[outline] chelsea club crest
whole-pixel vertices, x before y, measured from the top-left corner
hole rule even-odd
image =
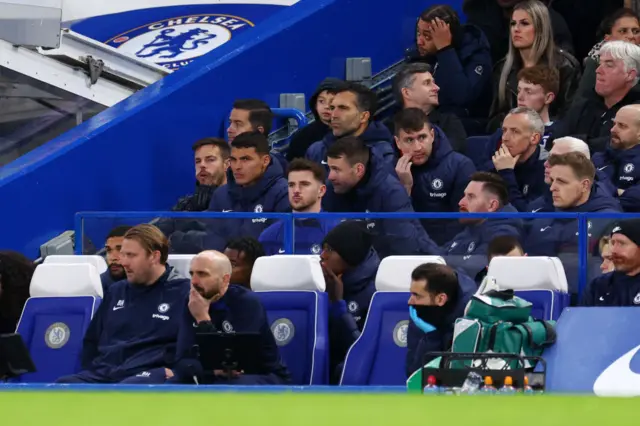
[[[206,14],[171,18],[159,21],[122,33],[105,42],[109,45],[138,58],[149,60],[170,69],[177,69],[187,65],[196,58],[208,53],[231,39],[235,32],[255,26],[252,22],[241,17],[216,14]]]

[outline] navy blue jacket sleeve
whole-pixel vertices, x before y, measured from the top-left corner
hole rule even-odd
[[[478,99],[490,82],[492,61],[489,52],[479,52],[468,62],[466,67],[463,66],[456,51],[452,46],[441,50],[437,52],[438,74],[447,76],[438,81],[441,91],[448,93],[450,97],[449,101],[455,105],[463,108],[467,108]],[[479,73],[475,71],[481,66],[483,70]]]
[[[597,305],[595,303],[596,299],[596,291],[598,278],[594,278],[589,284],[583,291],[581,299],[579,305],[583,307],[592,307]]]
[[[504,169],[497,172],[505,181],[507,185],[509,196],[509,203],[520,212],[526,212],[527,210],[528,202],[520,190],[518,183],[516,178],[514,169]]]
[[[619,200],[623,210],[628,213],[635,213],[640,212],[640,183],[632,186],[625,190],[623,194],[619,196]]]
[[[305,158],[312,161],[319,163],[323,160],[324,160],[321,156],[322,145],[323,141],[317,141],[310,145],[305,154]]]
[[[406,373],[408,378],[417,370],[433,359],[432,357],[427,358],[426,354],[430,352],[439,352],[449,349],[444,347],[444,332],[439,330],[435,330],[429,333],[425,333],[421,330],[410,320],[409,322],[407,336]]]
[[[351,346],[359,337],[361,332],[354,318],[347,310],[347,303],[343,300],[331,303],[330,310],[330,320],[332,335],[330,339],[331,345],[335,347],[331,350],[342,354],[347,352]],[[363,313],[361,317],[366,318],[366,313]]]
[[[196,343],[196,327],[194,327],[195,321],[186,305],[183,310],[182,318],[179,329],[177,340],[176,358],[177,360],[172,370],[179,383],[193,383],[193,377],[202,375],[202,366],[193,350],[193,348]]]
[[[105,312],[110,305],[110,299],[108,294],[104,294],[104,297],[98,309],[94,315],[86,332],[83,341],[83,346],[81,356],[81,365],[83,369],[90,369],[94,359],[99,355],[98,348],[100,337],[102,331]]]

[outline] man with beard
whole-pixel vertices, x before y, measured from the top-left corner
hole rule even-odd
[[[320,164],[304,159],[296,159],[290,163],[288,171],[288,194],[293,213],[318,213],[322,211],[321,207],[322,199],[326,191],[326,174],[324,169]],[[304,218],[294,220],[294,254],[320,254],[322,247],[322,241],[329,230],[339,223],[339,219],[325,219]],[[262,244],[267,255],[281,254],[285,252],[284,221],[279,221],[264,230],[259,239]]]
[[[108,270],[101,274],[100,278],[103,288],[103,293],[105,296],[110,286],[116,282],[126,278],[125,270],[120,263],[120,252],[124,236],[131,228],[131,226],[118,226],[110,231],[106,240],[105,247]]]
[[[610,241],[611,259],[615,267],[614,271],[603,275],[593,280],[585,290],[581,302],[581,306],[588,306],[592,307],[609,306],[623,307],[640,306],[640,219],[629,219],[620,222],[613,228]]]
[[[381,159],[389,172],[395,168],[395,155],[392,144],[393,137],[387,128],[382,123],[373,121],[373,117],[376,112],[377,104],[377,96],[372,90],[358,83],[348,83],[338,89],[330,104],[331,114],[330,125],[331,131],[321,140],[314,143],[308,148],[305,157],[310,160],[322,164],[328,172],[327,151],[338,139],[350,136],[358,137],[373,153]]]
[[[168,240],[157,227],[149,224],[141,224],[132,228],[124,235],[120,251],[120,263],[126,274],[126,279],[112,284],[94,316],[84,337],[82,353],[82,370],[75,374],[58,378],[57,383],[114,383],[137,384],[160,384],[173,376],[172,368],[174,361],[182,305],[189,291],[189,281],[179,276],[167,263],[169,248]]]
[[[453,329],[456,319],[463,316],[465,307],[477,288],[475,282],[467,276],[454,270],[450,266],[434,263],[427,263],[414,268],[411,277],[410,297],[408,301],[410,318],[407,335],[406,373],[408,377],[431,360],[424,356],[429,352],[447,351],[451,346],[453,335]]]
[[[178,352],[179,360],[175,369],[177,383],[193,383],[235,385],[280,385],[289,383],[290,379],[289,372],[283,363],[268,322],[265,310],[256,294],[243,287],[230,284],[232,268],[230,261],[224,254],[216,251],[204,251],[193,258],[190,269],[191,281],[191,288],[186,309],[184,309],[178,339]],[[262,338],[261,350],[254,355],[260,360],[262,374],[247,375],[240,371],[234,371],[230,378],[224,371],[204,371],[198,356],[194,356],[193,347],[196,343],[196,335],[200,333],[206,334],[215,332],[236,333],[259,333]]]

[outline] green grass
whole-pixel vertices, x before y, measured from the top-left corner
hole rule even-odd
[[[434,396],[391,394],[306,394],[192,393],[42,392],[18,391],[0,393],[0,414],[3,425],[29,425],[152,426],[217,426],[290,425],[303,426],[320,425],[325,426],[388,425],[392,426],[427,425],[496,426],[613,425],[617,426],[638,425],[637,412],[638,400],[629,398],[607,398],[567,396]]]

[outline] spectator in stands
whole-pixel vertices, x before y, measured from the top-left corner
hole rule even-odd
[[[436,263],[427,263],[417,267],[412,271],[409,304],[410,318],[407,335],[406,373],[408,377],[432,360],[425,355],[430,352],[449,351],[453,338],[453,328],[456,320],[464,315],[464,310],[471,297],[478,288],[472,279],[465,275],[457,272],[449,266]]]
[[[604,274],[611,272],[615,269],[612,259],[611,242],[611,238],[608,234],[600,239],[599,244],[599,252],[601,256],[602,260],[600,267],[600,271]]]
[[[283,175],[283,171],[280,165],[269,153],[269,147],[267,139],[264,135],[258,132],[249,132],[238,135],[231,144],[230,167],[227,178],[227,184],[217,189],[213,195],[209,210],[216,212],[246,212],[265,213],[278,212],[282,213],[291,211],[287,197],[287,182]],[[228,240],[242,236],[251,236],[257,239],[265,228],[269,226],[269,222],[266,218],[243,219],[227,218],[219,220],[215,220],[205,238],[204,247],[209,248],[223,250]],[[199,232],[198,237],[204,238]]]
[[[459,117],[486,117],[486,111],[490,105],[487,101],[491,95],[491,75],[492,63],[490,46],[484,34],[478,27],[468,24],[462,25],[457,13],[451,6],[444,4],[436,4],[423,11],[418,20],[417,27],[416,46],[407,51],[407,61],[412,62],[426,62],[433,68],[433,77],[438,80],[440,88],[439,95],[440,111],[454,113]]]
[[[430,123],[428,117],[420,108],[406,108],[396,114],[394,121],[395,137],[396,144],[402,155],[396,166],[396,173],[407,192],[411,197],[413,208],[416,212],[455,212],[471,176],[475,171],[473,164],[468,158],[461,154],[453,151],[446,135],[437,127]],[[443,244],[457,234],[461,229],[458,220],[422,220],[423,225],[432,239],[438,244]]]
[[[581,302],[581,306],[640,306],[640,219],[628,219],[620,222],[613,229],[610,242],[611,248],[611,258],[616,270],[605,274],[593,280],[584,291]]]
[[[190,384],[252,385],[283,385],[290,383],[290,375],[280,356],[265,310],[258,296],[244,287],[230,284],[232,267],[228,258],[220,252],[212,251],[205,251],[194,257],[190,265],[191,285],[187,306],[182,311],[177,345],[178,361],[175,368],[176,382]],[[207,356],[206,352],[195,355],[193,348],[197,343],[196,336],[202,333],[224,332],[229,333],[260,333],[261,343],[255,354],[262,374],[245,374],[241,371],[233,370],[230,377],[223,371],[204,371],[199,357]]]
[[[540,116],[544,124],[544,133],[540,145],[549,152],[553,140],[554,122],[550,115],[550,108],[554,101],[559,90],[559,74],[556,69],[538,65],[528,68],[523,68],[518,72],[517,107],[521,108],[526,107],[535,110]],[[502,140],[502,121],[495,124],[489,124],[490,128],[498,127],[498,130],[490,136],[490,140],[482,160],[491,167],[491,159],[496,150],[500,148]],[[483,170],[489,170],[487,166],[483,166]]]
[[[330,123],[332,114],[330,106],[333,99],[337,92],[343,88],[346,84],[343,80],[332,78],[327,78],[321,82],[316,91],[311,97],[309,101],[309,107],[314,115],[314,121],[298,130],[292,135],[287,152],[287,160],[291,161],[297,158],[304,158],[307,150],[314,142],[321,140],[331,131]]]
[[[613,41],[605,43],[600,50],[600,64],[596,71],[597,76],[594,92],[589,96],[576,98],[566,115],[558,125],[555,132],[556,136],[574,136],[585,141],[589,146],[592,153],[606,150],[609,140],[614,118],[619,109],[626,105],[640,103],[640,90],[637,86],[640,66],[640,47],[623,41]]]
[[[35,266],[33,262],[18,252],[10,251],[0,251],[0,334],[10,334],[15,332],[25,304],[30,295],[30,283],[35,270]]]
[[[544,123],[540,116],[535,110],[525,107],[519,107],[510,111],[504,120],[502,127],[502,141],[501,146],[492,157],[493,166],[491,171],[495,170],[504,180],[507,184],[509,195],[509,201],[518,211],[525,211],[529,203],[545,193],[544,172],[544,164],[548,154],[541,144],[545,129]]]
[[[396,159],[392,144],[393,136],[383,124],[372,120],[376,112],[377,96],[373,91],[358,83],[347,82],[344,87],[339,88],[331,103],[331,119],[330,123],[331,131],[322,139],[312,144],[306,152],[306,158],[321,164],[328,170],[327,155],[328,149],[340,138],[350,136],[358,137],[368,147],[387,165],[389,170],[393,170]]]
[[[549,175],[553,204],[556,212],[577,213],[608,212],[619,212],[620,208],[616,200],[610,197],[601,196],[594,188],[595,168],[592,162],[582,154],[577,152],[571,152],[564,154],[549,156]],[[578,226],[576,219],[560,219],[540,218],[532,221],[528,237],[525,242],[526,251],[531,255],[538,256],[556,256],[567,249],[574,249],[577,245]],[[607,225],[606,221],[600,220],[590,222],[589,231],[589,236],[601,234],[601,230]]]
[[[517,219],[490,219],[464,218],[459,220],[464,226],[464,230],[443,246],[443,250],[447,256],[447,262],[463,268],[469,275],[474,277],[485,265],[486,255],[490,241],[499,236],[505,235],[514,237],[519,239],[523,231],[521,221]],[[459,202],[459,213],[492,213],[496,212],[515,213],[515,208],[508,203],[508,190],[505,182],[499,175],[487,172],[476,172],[472,176],[462,198]],[[461,261],[457,256],[462,256]]]
[[[195,159],[196,186],[195,193],[181,198],[171,211],[199,212],[207,210],[209,206],[213,192],[219,187],[227,183],[227,171],[229,167],[230,147],[222,138],[204,138],[194,143],[192,147]],[[189,219],[177,219],[165,218],[157,221],[155,225],[159,227],[171,242],[173,252],[190,253],[199,251],[179,243],[182,233],[193,231],[206,231],[204,225],[200,222]],[[177,232],[179,234],[174,238],[173,234]]]
[[[617,10],[602,21],[599,32],[599,41],[591,50],[584,60],[584,71],[578,89],[578,95],[583,96],[589,96],[593,91],[596,81],[596,70],[599,65],[599,61],[600,49],[605,42],[612,41],[624,41],[636,44],[640,44],[640,20],[637,15],[632,9],[626,8],[622,8]]]
[[[396,103],[404,109],[409,108],[418,108],[428,115],[430,123],[441,129],[447,137],[455,151],[463,152],[465,148],[467,135],[459,118],[453,114],[441,112],[439,108],[439,93],[440,89],[436,84],[432,74],[431,66],[423,63],[413,63],[404,66],[395,76],[393,82],[393,91]],[[396,133],[392,121],[387,124],[392,133]]]
[[[638,191],[632,191],[624,196],[627,189],[640,185],[640,105],[635,104],[623,107],[617,112],[611,132],[610,146],[603,152],[596,153],[593,157],[593,163],[599,170],[606,174],[617,190],[623,210],[634,212],[640,210],[640,198],[632,196]]]
[[[487,251],[487,266],[478,273],[475,277],[476,284],[480,285],[488,273],[489,265],[494,257],[522,257],[526,255],[518,238],[508,235],[504,235],[495,238],[489,243]]]
[[[271,132],[274,116],[272,110],[266,102],[256,99],[245,99],[235,101],[229,118],[230,124],[227,130],[227,140],[230,145],[239,134],[247,132],[259,132],[268,137]],[[287,164],[285,157],[278,152],[274,152],[270,155],[277,160],[283,170],[286,170]]]
[[[503,60],[499,61],[494,69],[494,78],[493,82],[494,92],[493,103],[490,115],[493,123],[505,114],[517,104],[518,73],[521,69],[541,65],[551,68],[557,68],[560,76],[559,90],[552,106],[551,115],[561,115],[570,105],[579,82],[580,74],[580,66],[577,60],[566,51],[556,48],[552,38],[552,32],[548,9],[544,4],[537,0],[525,0],[515,5],[511,18],[511,23],[509,51]],[[491,133],[496,129],[488,129]]]
[[[464,0],[462,8],[469,23],[478,26],[485,34],[491,47],[492,55],[492,62],[496,63],[506,55],[510,46],[509,30],[512,26],[512,9],[523,0]],[[563,17],[553,9],[549,9],[550,27],[548,37],[553,39],[556,46],[568,52],[573,52],[573,43],[571,34]]]
[[[329,169],[327,193],[323,199],[323,208],[330,212],[349,212],[414,213],[411,201],[405,189],[396,177],[390,174],[382,160],[356,137],[352,136],[339,139],[330,147],[327,153]],[[411,219],[388,219],[369,221],[367,226],[375,235],[373,246],[381,257],[392,255],[432,255],[439,254],[439,248],[428,236],[419,221]]]
[[[107,237],[105,244],[106,260],[108,267],[107,271],[103,272],[100,276],[104,295],[106,293],[111,285],[116,282],[126,278],[126,273],[120,261],[120,252],[125,234],[133,227],[124,225],[122,226],[118,226],[111,230]]]
[[[298,158],[292,161],[289,166],[288,175],[289,202],[293,213],[301,213],[305,214],[321,212],[322,200],[326,192],[326,175],[324,167],[312,161]],[[339,221],[338,219],[326,219],[302,218],[295,219],[293,236],[294,240],[294,254],[320,254],[322,241],[329,230],[335,226]],[[267,255],[271,255],[285,253],[285,225],[283,221],[278,221],[263,231],[259,239],[264,248]]]
[[[323,249],[321,255],[321,264],[326,283],[326,289],[331,303],[329,324],[330,340],[330,373],[335,383],[339,382],[341,370],[338,366],[343,362],[349,349],[359,336],[364,326],[371,299],[375,291],[375,279],[380,261],[378,255],[372,245],[372,235],[367,231],[365,222],[357,221],[346,221],[339,224],[328,233],[323,242]]]
[[[265,252],[261,243],[253,237],[241,237],[229,241],[224,250],[224,254],[230,261],[232,266],[231,281],[232,284],[242,286],[251,289],[251,279],[254,263],[260,257],[265,256]]]
[[[120,261],[126,272],[127,279],[113,284],[109,289],[91,322],[84,338],[82,354],[82,370],[75,374],[57,379],[58,383],[131,383],[145,384],[162,383],[173,376],[172,367],[175,360],[175,352],[182,305],[189,291],[189,280],[180,277],[175,270],[167,265],[169,249],[168,240],[158,228],[149,224],[141,224],[132,228],[125,234],[120,253]]]
[[[544,164],[544,181],[546,185],[543,195],[529,203],[525,211],[530,212],[554,212],[555,208],[553,202],[553,197],[550,188],[551,183],[549,157],[553,155],[559,155],[571,152],[575,152],[585,156],[585,158],[590,159],[590,153],[589,148],[586,143],[579,139],[571,137],[565,137],[554,140],[553,147],[549,153],[549,156]],[[595,192],[597,197],[602,197],[609,198],[611,203],[617,203],[613,197],[617,189],[611,184],[610,180],[602,170],[596,170],[595,185]]]

